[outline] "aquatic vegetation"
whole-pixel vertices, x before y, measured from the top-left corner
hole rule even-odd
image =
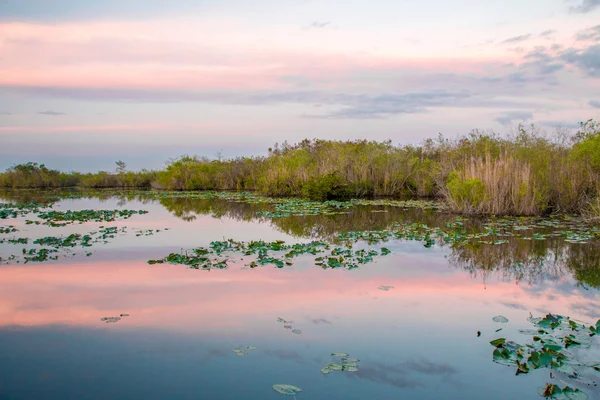
[[[28,242],[28,238],[13,238],[7,239],[4,238],[0,239],[0,244],[4,243],[15,244],[27,244]]]
[[[40,204],[32,202],[28,202],[26,203],[17,203],[13,204],[5,203],[0,203],[0,219],[4,219],[15,218],[28,215],[28,214],[35,213],[39,212],[40,209],[47,208]]]
[[[335,353],[331,353],[332,362],[322,368],[321,368],[320,372],[325,375],[329,374],[335,371],[358,372],[358,365],[359,359],[352,357],[347,353],[333,352]]]
[[[58,260],[58,255],[51,255],[59,251],[55,249],[49,249],[43,248],[41,249],[31,249],[29,250],[23,249],[22,253],[24,256],[25,263],[32,262],[44,262],[48,260]]]
[[[389,290],[394,288],[394,286],[382,286],[378,287],[378,290],[385,291],[389,291]]]
[[[13,233],[19,231],[12,225],[8,225],[10,226],[0,226],[0,234],[6,234]]]
[[[240,347],[233,349],[233,351],[236,355],[240,356],[244,356],[245,355],[250,351],[256,350],[257,348],[253,346],[240,346]]]
[[[121,210],[117,209],[113,210],[88,210],[73,211],[69,210],[65,211],[51,211],[40,213],[37,215],[39,219],[45,220],[44,224],[56,227],[64,226],[75,222],[84,223],[89,221],[98,222],[112,222],[118,219],[127,219],[134,215],[139,215],[148,213],[147,211],[141,210]]]
[[[201,247],[180,254],[172,253],[163,259],[147,261],[151,264],[159,264],[166,263],[187,265],[193,268],[208,270],[214,268],[224,269],[232,258],[222,255],[226,253],[236,253],[240,256],[247,256],[256,255],[255,259],[244,264],[251,268],[268,265],[273,265],[279,268],[293,265],[292,259],[305,254],[318,255],[330,250],[329,254],[314,259],[316,265],[325,268],[346,268],[351,269],[356,268],[361,264],[372,262],[374,256],[383,256],[391,253],[386,249],[379,252],[372,249],[368,250],[362,249],[353,251],[352,248],[342,247],[334,247],[333,249],[325,242],[315,241],[307,243],[287,244],[283,241],[266,242],[261,241],[240,242],[230,239],[223,241],[213,241],[208,249]]]
[[[588,396],[583,392],[578,389],[574,389],[568,386],[561,388],[558,386],[553,384],[547,383],[545,387],[538,390],[538,394],[543,397],[551,399],[564,400],[587,400]]]
[[[287,384],[275,384],[272,386],[274,390],[281,394],[294,396],[299,393],[302,392],[302,389],[296,386]]]
[[[292,333],[297,334],[301,334],[302,332],[301,330],[297,329],[293,329],[293,321],[288,321],[282,318],[278,317],[277,320],[278,323],[284,324],[284,329],[292,330],[291,331]]]
[[[62,247],[73,247],[78,246],[87,247],[91,246],[92,236],[88,235],[72,234],[65,238],[55,237],[47,237],[36,239],[33,243],[43,246],[47,246],[59,248]]]
[[[162,230],[160,229],[141,229],[136,231],[135,235],[139,237],[140,236],[151,236],[155,234],[153,233],[158,233],[164,230],[165,231],[170,229],[168,228],[166,228]]]
[[[496,315],[493,319],[494,322],[503,323],[508,323],[509,321],[506,317],[499,315],[497,317]]]
[[[101,321],[107,323],[115,323],[121,320],[122,318],[129,317],[129,314],[128,314],[123,313],[116,317],[105,317],[101,318]]]
[[[528,373],[532,370],[547,368],[556,372],[575,382],[586,385],[597,385],[594,381],[588,378],[588,371],[600,371],[600,363],[586,361],[578,359],[579,353],[568,351],[573,348],[589,348],[592,344],[592,338],[597,335],[600,329],[600,320],[594,325],[587,326],[564,316],[549,314],[542,318],[535,318],[530,314],[528,321],[534,325],[535,329],[525,330],[520,330],[519,334],[532,335],[531,341],[524,346],[504,338],[498,338],[489,343],[495,348],[493,352],[493,361],[502,365],[516,367],[516,375]],[[561,389],[557,385],[548,384],[539,394],[549,398],[562,399],[587,399],[586,394],[577,389],[572,389],[568,387]]]

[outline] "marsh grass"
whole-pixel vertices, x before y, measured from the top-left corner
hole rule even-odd
[[[600,215],[600,124],[590,120],[582,124],[576,135],[568,139],[561,132],[552,137],[541,134],[537,128],[520,126],[515,134],[507,137],[475,131],[454,141],[441,137],[426,140],[419,146],[394,146],[391,141],[380,142],[363,140],[349,141],[306,140],[294,145],[275,145],[265,157],[241,157],[227,160],[185,156],[170,161],[162,171],[128,172],[124,163],[118,162],[116,171],[91,174],[65,173],[34,163],[15,165],[0,175],[0,187],[31,188],[85,187],[92,188],[152,188],[166,190],[234,190],[253,191],[272,196],[301,196],[316,200],[406,196],[439,198],[446,202],[448,211],[467,214],[536,215],[547,213],[583,213],[593,220]]]

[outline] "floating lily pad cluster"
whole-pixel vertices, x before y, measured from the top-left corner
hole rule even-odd
[[[338,234],[338,240],[363,241],[373,244],[393,240],[407,240],[424,242],[426,249],[437,243],[442,244],[451,244],[457,246],[476,243],[488,245],[501,245],[510,243],[509,238],[525,240],[545,240],[551,237],[559,237],[570,243],[581,244],[600,239],[600,229],[596,227],[591,227],[584,225],[578,220],[567,219],[558,221],[551,220],[534,222],[530,220],[531,224],[526,227],[521,225],[524,221],[514,218],[505,218],[499,221],[495,219],[483,226],[483,231],[470,231],[465,227],[464,218],[459,218],[454,222],[447,223],[445,227],[431,227],[422,223],[403,224],[395,223],[389,229],[365,231],[352,231]],[[545,234],[535,233],[529,235],[520,232],[536,228],[546,230],[555,229]]]
[[[151,236],[155,234],[153,233],[158,233],[162,231],[161,229],[141,229],[137,231],[136,231],[135,235],[139,237],[140,236]],[[162,230],[169,230],[169,228],[166,228]]]
[[[569,350],[579,348],[589,348],[592,343],[592,338],[600,332],[600,320],[594,325],[589,326],[559,315],[548,314],[543,318],[535,318],[530,315],[529,321],[534,325],[534,329],[520,330],[521,334],[532,335],[531,341],[524,346],[504,338],[498,338],[489,343],[495,347],[493,354],[493,361],[499,364],[516,367],[516,375],[528,373],[532,370],[545,368],[553,370],[571,380],[584,385],[596,385],[596,382],[587,377],[588,372],[600,372],[600,363],[581,360],[577,358],[578,354]],[[587,399],[586,394],[577,389],[572,389],[568,386],[562,389],[555,385],[549,384],[542,390],[546,397],[557,399]]]
[[[97,210],[88,209],[84,210],[74,211],[69,210],[65,211],[51,211],[39,213],[37,217],[45,222],[41,223],[40,221],[26,221],[30,224],[40,224],[49,225],[55,227],[60,227],[77,222],[82,223],[91,221],[96,222],[112,222],[118,219],[127,219],[134,215],[139,215],[148,213],[148,211],[142,210],[121,210],[117,209],[113,210]]]
[[[384,206],[397,207],[405,209],[413,208],[424,209],[436,209],[441,208],[441,203],[432,201],[416,200],[361,200],[357,199],[349,201],[335,201],[333,200],[321,202],[308,201],[300,199],[282,199],[274,205],[275,211],[261,211],[256,214],[271,218],[278,218],[294,216],[321,215],[331,215],[347,213],[347,210],[357,206]],[[378,210],[373,210],[373,212],[386,212],[380,209]]]
[[[30,241],[29,240],[28,238],[18,238],[12,237],[14,238],[0,238],[0,244],[6,243],[13,244],[26,244]]]
[[[293,321],[289,321],[279,317],[278,316],[277,321],[278,323],[283,324],[284,329],[288,329],[291,330],[292,333],[296,334],[300,334],[303,332],[299,329],[294,329],[292,323],[293,325]]]
[[[51,255],[60,251],[65,255],[76,255],[72,249],[76,247],[87,248],[96,243],[108,243],[108,239],[114,238],[118,233],[126,233],[126,227],[107,227],[101,226],[99,230],[88,233],[83,235],[74,233],[64,237],[59,237],[49,236],[33,240],[32,244],[45,248],[22,249],[21,255],[11,255],[10,259],[4,260],[0,259],[0,263],[4,262],[13,261],[20,263],[19,257],[22,256],[25,263],[32,262],[41,262],[58,259],[59,255]],[[28,238],[15,238],[13,239],[0,239],[0,243],[22,244],[26,245],[30,242]],[[86,252],[86,256],[90,256],[92,252]]]
[[[240,256],[247,256],[253,255],[257,258],[244,265],[253,268],[272,264],[278,268],[293,265],[292,259],[304,254],[318,255],[329,251],[329,253],[315,259],[315,264],[325,269],[330,268],[356,268],[361,264],[372,262],[375,256],[384,256],[390,254],[389,250],[384,248],[379,251],[372,249],[353,250],[347,247],[332,247],[325,242],[317,241],[290,245],[282,241],[266,242],[262,241],[240,242],[231,239],[223,241],[213,241],[208,249],[201,247],[179,254],[173,253],[162,259],[148,261],[149,264],[157,264],[166,263],[187,265],[191,268],[209,270],[214,268],[223,269],[227,267],[227,262],[233,258],[223,254],[230,253],[236,253]]]
[[[36,203],[30,202],[28,203],[20,203],[14,204],[4,203],[0,203],[0,219],[16,218],[22,216],[38,212],[40,209],[47,208],[42,205]]]
[[[8,225],[10,226],[0,226],[0,234],[8,234],[13,233],[19,231],[12,225]]]
[[[359,370],[358,367],[359,359],[352,357],[347,353],[335,352],[331,354],[332,362],[322,368],[321,368],[320,372],[325,375],[337,371],[356,372]]]
[[[547,383],[545,387],[538,390],[538,394],[543,397],[551,399],[564,400],[588,400],[588,397],[585,393],[578,389],[574,389],[568,386],[561,388],[554,384]]]
[[[242,356],[246,355],[249,351],[253,351],[257,349],[255,346],[240,346],[240,347],[233,349],[233,351],[236,355],[241,356]]]
[[[116,317],[107,317],[101,318],[101,321],[107,323],[115,323],[119,321],[123,318],[125,317],[129,317],[129,314],[127,314],[123,313]]]

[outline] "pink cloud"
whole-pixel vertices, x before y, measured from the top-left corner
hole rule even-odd
[[[126,124],[104,125],[59,126],[0,126],[0,132],[5,132],[9,133],[14,132],[54,133],[59,132],[117,132],[132,131],[155,132],[169,131],[176,130],[180,131],[189,130],[195,130],[203,128],[212,128],[220,126],[219,124],[212,124],[207,123],[203,124],[178,125],[160,124]]]
[[[341,36],[329,33],[327,41],[316,41],[315,37],[302,33],[267,31],[262,28],[247,30],[239,22],[225,21],[184,21],[180,23],[161,21],[144,22],[91,22],[51,25],[20,23],[0,23],[0,41],[5,57],[0,66],[0,85],[107,88],[130,88],[191,90],[198,89],[268,90],[287,87],[291,84],[282,80],[281,76],[303,76],[315,81],[323,88],[345,85],[355,72],[368,71],[379,73],[404,71],[408,74],[428,72],[484,73],[489,65],[513,61],[516,55],[500,54],[477,54],[427,55],[404,49],[401,44],[380,52],[363,51],[350,31]],[[211,35],[198,34],[211,30]]]

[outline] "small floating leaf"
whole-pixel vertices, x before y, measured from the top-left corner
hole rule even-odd
[[[490,344],[496,347],[498,347],[502,345],[506,342],[506,339],[504,338],[501,338],[494,340],[490,342]]]
[[[297,329],[293,329],[291,332],[295,334],[301,334],[302,332],[301,330]]]
[[[334,371],[332,370],[326,366],[327,367],[324,367],[319,371],[323,374],[328,374]]]
[[[497,316],[493,318],[493,321],[495,322],[502,323],[506,323],[510,321],[505,317],[500,315]]]
[[[241,356],[243,356],[247,353],[244,350],[237,348],[233,350],[236,355]]]
[[[281,394],[288,395],[295,395],[301,392],[303,390],[300,388],[292,385],[286,384],[275,384],[272,386],[274,390]]]
[[[338,352],[335,352],[331,353],[331,356],[334,357],[348,357],[349,355],[348,353]]]

